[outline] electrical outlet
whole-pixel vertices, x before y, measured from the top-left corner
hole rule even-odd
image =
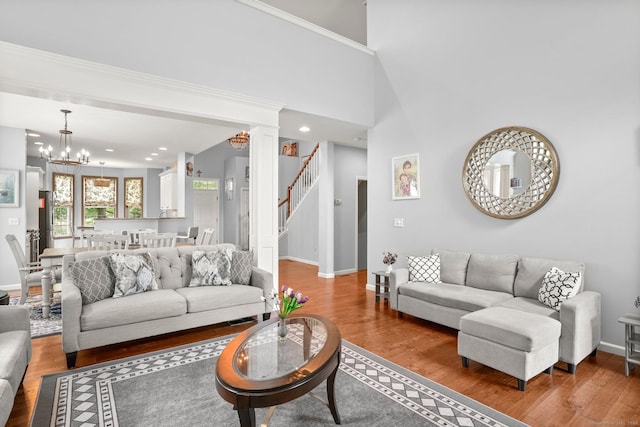
[[[8,225],[19,225],[19,218],[18,218],[12,217],[14,218],[8,218]]]
[[[394,218],[394,227],[398,227],[400,228],[404,227],[404,219],[402,218]]]

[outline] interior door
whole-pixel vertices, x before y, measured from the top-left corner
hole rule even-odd
[[[243,250],[249,250],[249,188],[244,186],[241,190],[241,204],[240,208],[241,210],[240,214],[241,214],[240,240],[241,246]]]
[[[219,193],[216,185],[216,189],[193,189],[193,205],[194,225],[199,227],[199,233],[201,233],[207,228],[213,228],[214,230],[212,241],[215,244],[219,243],[218,239],[219,233]]]

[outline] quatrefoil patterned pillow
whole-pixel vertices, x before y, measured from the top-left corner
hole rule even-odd
[[[440,283],[440,258],[438,253],[427,257],[421,256],[408,256],[409,280],[417,282]]]
[[[553,266],[545,275],[540,289],[538,293],[538,300],[542,303],[559,312],[560,306],[563,302],[577,294],[580,288],[582,281],[581,272],[565,272]]]

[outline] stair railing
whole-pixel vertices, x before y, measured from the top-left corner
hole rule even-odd
[[[279,202],[279,229],[280,233],[286,231],[286,223],[288,219],[298,206],[317,179],[319,174],[319,156],[316,155],[319,149],[319,144],[317,144],[303,164],[298,173],[287,190],[287,197]]]

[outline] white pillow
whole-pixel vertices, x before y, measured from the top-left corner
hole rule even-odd
[[[563,302],[577,294],[582,282],[581,272],[565,272],[553,266],[545,275],[540,289],[538,293],[538,300],[542,303],[558,311],[560,310],[560,306]]]
[[[433,283],[440,283],[440,258],[438,253],[427,257],[421,256],[408,256],[409,281]]]

